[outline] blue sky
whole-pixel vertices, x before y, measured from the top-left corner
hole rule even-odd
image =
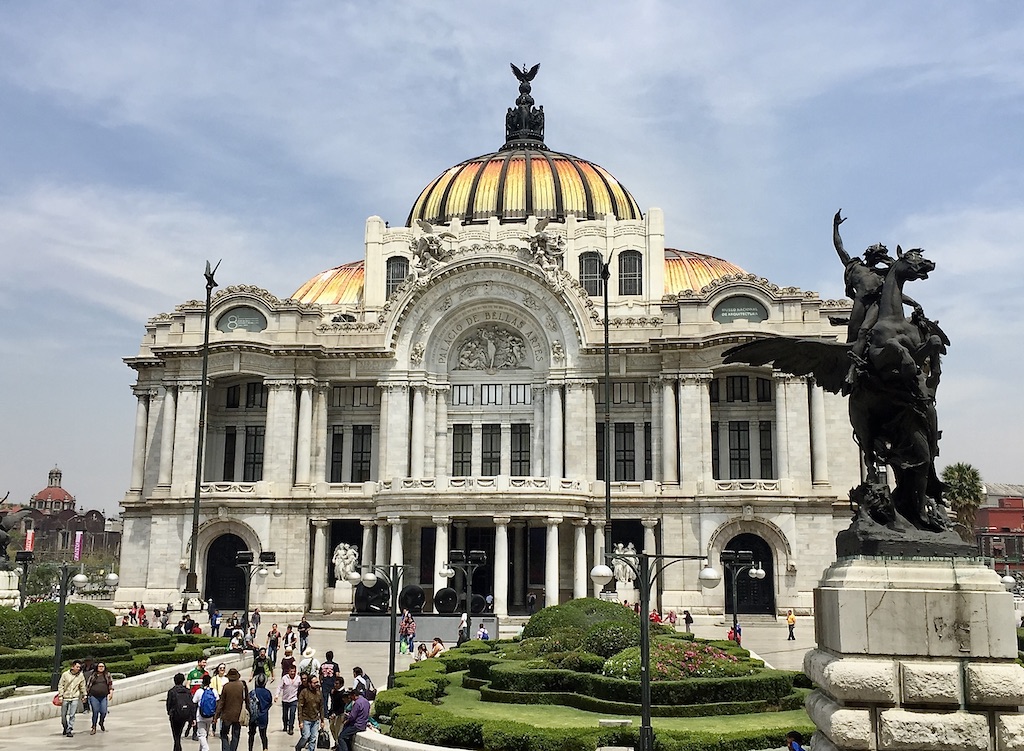
[[[504,113],[517,92],[507,63],[542,63],[533,94],[546,109],[548,146],[598,162],[622,180],[642,206],[665,209],[668,245],[723,257],[778,284],[842,297],[842,269],[831,247],[831,217],[842,206],[847,249],[859,250],[874,242],[925,248],[939,269],[910,292],[953,339],[939,393],[941,464],[969,460],[992,482],[1024,482],[1017,431],[1024,422],[1021,238],[1024,233],[1024,6],[1017,3],[903,2],[899,3],[467,2],[248,2],[54,3],[0,3],[0,316],[0,489],[21,502],[45,485],[49,467],[60,464],[67,488],[86,506],[114,510],[128,485],[135,402],[122,358],[136,353],[146,319],[202,294],[204,260],[223,258],[219,282],[257,284],[284,298],[320,270],[361,257],[364,220],[373,213],[400,225],[421,187],[446,167],[501,145]]]

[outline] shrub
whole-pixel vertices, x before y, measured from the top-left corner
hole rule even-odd
[[[149,657],[145,655],[135,656],[131,661],[113,662],[106,663],[107,670],[113,675],[119,673],[125,676],[130,676],[139,675],[146,672],[151,663]]]
[[[108,629],[112,637],[131,641],[136,638],[143,638],[156,637],[162,635],[169,641],[173,639],[173,634],[168,631],[156,630],[144,627],[136,626],[114,626]]]
[[[459,748],[478,749],[484,747],[482,723],[478,721],[456,716],[446,712],[436,710],[422,714],[408,714],[401,712],[394,717],[391,728],[391,737],[415,741],[425,744],[450,748]]]
[[[605,657],[586,651],[569,651],[571,652],[550,653],[545,656],[545,660],[558,668],[583,673],[600,673],[605,663]]]
[[[71,659],[83,659],[89,657],[96,659],[102,658],[119,657],[123,659],[130,659],[130,644],[125,641],[119,640],[106,643],[84,643],[62,646],[62,657],[65,662]],[[52,660],[52,650],[50,652]]]
[[[0,644],[4,647],[18,649],[26,647],[29,643],[31,636],[28,623],[22,614],[8,607],[0,606]]]
[[[591,627],[584,635],[582,641],[583,649],[606,658],[609,658],[628,648],[639,646],[641,631],[638,623],[634,618],[633,622],[609,621],[599,623]]]
[[[148,658],[151,665],[157,665],[178,664],[195,662],[204,657],[203,648],[199,646],[192,646],[187,648],[170,651],[156,652],[147,652],[144,656]]]
[[[106,633],[114,623],[114,617],[112,613],[87,603],[69,603],[66,607],[68,613],[72,613],[79,624],[81,633],[85,634],[100,633]]]
[[[47,636],[52,637],[56,632],[58,609],[58,604],[54,602],[41,602],[28,605],[21,612],[27,623],[31,636]],[[73,612],[65,611],[64,638],[73,638],[78,636],[81,631],[80,625]]]
[[[727,653],[710,644],[702,645],[677,642],[673,640],[656,640],[651,644],[650,667],[652,681],[674,681],[696,677],[730,677],[753,674],[758,668],[749,662]],[[602,672],[605,676],[637,681],[640,677],[640,647],[630,647],[607,660]]]
[[[555,630],[570,628],[583,629],[588,625],[588,619],[586,614],[582,609],[568,607],[568,604],[546,607],[534,614],[524,628],[522,634],[523,641],[531,638],[547,636]]]
[[[581,598],[569,601],[564,606],[570,609],[578,611],[584,614],[587,620],[587,626],[608,621],[629,623],[638,621],[636,614],[631,610],[615,602],[610,602],[596,598]]]

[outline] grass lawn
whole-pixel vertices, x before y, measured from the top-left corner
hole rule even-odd
[[[443,708],[456,714],[479,719],[510,720],[520,722],[527,721],[539,727],[562,728],[584,727],[596,728],[599,719],[612,717],[626,719],[629,715],[612,715],[585,711],[558,705],[519,705],[480,701],[480,691],[463,688],[461,684],[464,673],[455,673],[450,676],[452,680],[442,701]],[[729,732],[747,730],[779,730],[783,732],[797,726],[804,726],[811,723],[804,709],[790,711],[704,717],[654,717],[652,727],[681,731]],[[641,718],[637,715],[632,717],[635,727],[639,727]]]

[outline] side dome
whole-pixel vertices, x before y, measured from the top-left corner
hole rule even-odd
[[[637,202],[627,189],[603,167],[572,155],[538,148],[522,147],[482,155],[456,165],[443,172],[425,187],[414,204],[406,224],[411,227],[416,220],[424,220],[432,224],[446,224],[457,217],[463,224],[482,223],[494,215],[503,223],[525,222],[528,215],[560,221],[571,215],[584,220],[593,220],[613,216],[617,219],[642,219],[642,213]]]
[[[736,274],[747,274],[743,269],[728,261],[712,256],[669,248],[665,248],[664,294],[677,294],[685,290],[697,292],[713,281]]]
[[[362,298],[364,279],[364,261],[357,261],[338,266],[320,273],[303,284],[290,298],[305,303],[315,303],[324,305],[357,304]]]

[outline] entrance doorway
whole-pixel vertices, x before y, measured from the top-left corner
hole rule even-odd
[[[765,572],[765,578],[760,580],[750,578],[744,570],[737,578],[737,614],[775,614],[775,604],[773,558],[772,550],[768,543],[758,535],[751,533],[743,533],[732,538],[725,547],[728,551],[749,551],[753,553],[754,562],[759,563]],[[731,572],[725,571],[725,612],[730,615],[733,611],[733,585]]]
[[[236,554],[240,551],[248,549],[245,543],[238,535],[227,533],[216,538],[210,546],[206,556],[205,577],[205,592],[207,600],[212,598],[215,606],[223,615],[230,611],[241,611],[244,607],[245,573],[235,565]]]

